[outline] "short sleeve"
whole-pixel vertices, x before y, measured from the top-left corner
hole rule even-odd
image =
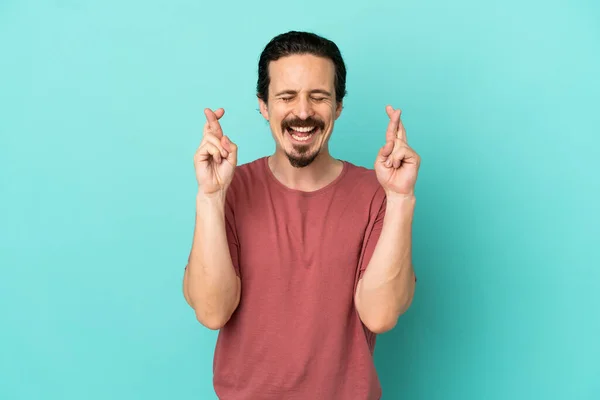
[[[236,226],[234,208],[231,201],[230,197],[226,200],[225,209],[225,226],[229,251],[231,258],[233,266],[235,270],[237,276],[240,277],[239,254],[239,243]]]
[[[225,203],[225,227],[228,246],[229,251],[233,266],[237,276],[240,277],[239,256],[239,244],[236,227],[235,219],[235,215],[233,209],[232,202],[229,195]],[[186,264],[185,269],[186,271],[189,264],[189,256],[188,259],[188,264]]]
[[[359,270],[359,279],[361,278],[369,263],[373,254],[382,231],[386,208],[386,197],[383,190],[378,190],[376,195],[373,200],[371,207],[371,215],[373,215],[368,225],[367,231],[365,235],[365,241],[363,245],[363,256],[362,254]]]
[[[374,205],[378,205],[378,209],[372,211],[372,215],[375,215],[373,222],[368,225],[370,228],[365,237],[365,243],[363,247],[363,255],[361,259],[359,274],[359,280],[363,275],[365,270],[366,270],[371,259],[383,228],[383,224],[386,211],[386,206],[387,204],[385,195],[381,196],[375,196]],[[417,281],[416,274],[415,275],[415,282]]]

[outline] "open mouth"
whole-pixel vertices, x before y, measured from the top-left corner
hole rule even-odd
[[[310,141],[320,129],[316,126],[306,127],[299,127],[289,126],[286,130],[295,141],[302,143],[306,143]]]

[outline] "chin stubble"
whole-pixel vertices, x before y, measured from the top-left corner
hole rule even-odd
[[[302,168],[311,164],[319,154],[321,150],[317,150],[312,153],[309,153],[311,146],[309,145],[301,145],[293,144],[293,149],[298,154],[291,154],[286,152],[286,155],[291,165],[296,168]],[[304,120],[299,119],[295,119],[282,122],[282,131],[285,136],[291,134],[288,130],[291,126],[298,127],[309,127],[314,126],[323,134],[325,125],[323,121],[313,118],[309,118]]]

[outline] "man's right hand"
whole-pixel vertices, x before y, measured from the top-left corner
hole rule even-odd
[[[194,157],[194,162],[200,195],[210,196],[219,193],[224,194],[231,183],[237,162],[237,146],[230,141],[228,137],[223,135],[219,120],[224,115],[224,111],[221,107],[214,112],[208,108],[204,110],[207,121],[204,127],[202,141]]]

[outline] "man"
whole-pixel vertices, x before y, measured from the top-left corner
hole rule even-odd
[[[194,157],[198,186],[195,233],[183,284],[184,295],[200,323],[211,329],[220,329],[214,357],[214,389],[221,400],[295,399],[310,400],[328,399],[361,400],[380,399],[381,390],[373,361],[375,336],[391,329],[412,301],[416,280],[411,262],[411,228],[415,203],[414,191],[420,158],[408,145],[399,110],[385,107],[390,121],[372,170],[331,157],[328,146],[335,120],[341,115],[346,79],[346,69],[338,47],[331,41],[311,33],[289,32],[274,38],[265,48],[260,58],[257,94],[261,114],[269,123],[276,146],[274,154],[237,167],[237,147],[222,131],[219,120],[224,114],[224,109],[204,110],[207,120],[202,141]]]

